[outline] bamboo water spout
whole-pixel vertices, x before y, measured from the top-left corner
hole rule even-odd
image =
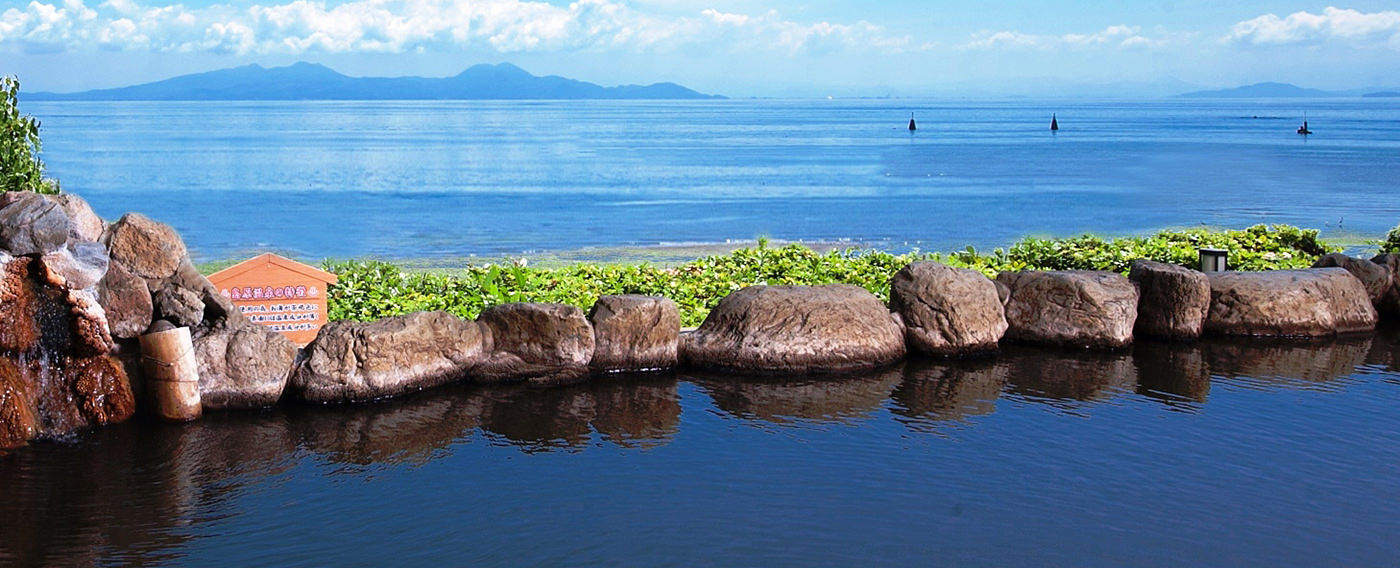
[[[189,327],[174,328],[168,324],[161,326],[159,321],[152,331],[141,336],[140,341],[143,363],[150,391],[155,401],[155,412],[161,419],[172,421],[191,421],[199,418],[202,413],[201,398],[199,389],[197,364]]]

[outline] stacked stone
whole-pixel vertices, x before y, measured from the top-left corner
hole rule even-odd
[[[110,321],[129,374],[140,378],[139,348],[135,342],[156,320],[191,328],[198,370],[201,401],[205,410],[249,409],[270,406],[280,400],[297,348],[285,337],[246,319],[193,265],[184,242],[171,227],[135,213],[129,213],[107,227],[102,237],[111,258],[107,273],[99,285],[99,295]]]
[[[97,242],[102,232],[101,222],[82,200],[67,196],[47,196],[26,192],[0,194],[0,450],[21,446],[31,439],[60,437],[84,428],[123,421],[132,415],[136,403],[121,363],[110,355],[114,342],[96,289],[109,264],[106,248]]]
[[[857,286],[750,286],[723,298],[698,329],[682,335],[677,304],[666,298],[631,295],[601,297],[589,312],[561,304],[516,303],[493,306],[471,321],[443,312],[416,313],[369,322],[332,322],[300,353],[286,337],[249,321],[194,268],[184,243],[172,228],[134,213],[106,225],[79,197],[14,193],[0,198],[0,450],[36,437],[61,435],[78,428],[122,420],[131,415],[141,381],[136,339],[158,323],[191,328],[203,406],[207,411],[272,406],[285,395],[310,403],[355,402],[395,396],[456,381],[552,386],[621,373],[670,369],[679,365],[739,374],[842,373],[883,367],[913,352],[936,358],[993,354],[1004,340],[1082,349],[1119,349],[1142,337],[1189,341],[1205,334],[1319,337],[1373,330],[1380,315],[1400,315],[1400,256],[1380,255],[1370,261],[1328,254],[1307,270],[1211,273],[1143,260],[1134,263],[1128,277],[1103,271],[1029,271],[1000,273],[994,280],[974,271],[928,262],[911,263],[892,278],[889,306]],[[38,404],[62,396],[64,404]],[[874,391],[889,386],[875,380]]]

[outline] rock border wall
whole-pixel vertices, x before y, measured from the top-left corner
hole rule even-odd
[[[194,268],[182,239],[171,227],[134,213],[105,224],[80,197],[9,193],[0,197],[0,264],[28,270],[44,293],[0,294],[0,317],[10,325],[6,337],[53,335],[54,324],[35,314],[68,313],[67,336],[44,338],[43,359],[66,362],[57,368],[77,400],[131,397],[146,406],[137,338],[158,321],[191,328],[204,410],[262,409],[285,399],[318,404],[379,400],[452,382],[525,382],[538,387],[608,378],[612,374],[682,367],[752,375],[843,373],[887,366],[912,352],[934,357],[993,355],[1002,342],[1010,341],[1094,350],[1123,348],[1139,337],[1190,342],[1205,335],[1315,338],[1373,331],[1380,318],[1400,316],[1400,265],[1391,254],[1364,260],[1331,253],[1306,270],[1210,273],[1144,260],[1134,263],[1129,276],[1103,271],[1006,271],[993,280],[973,271],[924,261],[907,266],[893,278],[889,305],[857,286],[749,286],[725,296],[698,329],[682,333],[677,305],[667,298],[631,295],[603,296],[589,312],[561,304],[518,303],[493,306],[471,321],[443,312],[420,312],[369,322],[331,322],[302,350],[282,336],[248,320]],[[130,409],[96,412],[82,420],[37,416],[33,393],[52,386],[30,384],[47,372],[33,367],[40,341],[35,339],[0,349],[0,439],[0,451],[31,439],[62,436],[76,429],[124,420]],[[54,354],[51,345],[76,346]]]

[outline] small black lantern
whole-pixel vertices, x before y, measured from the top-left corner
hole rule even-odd
[[[1223,249],[1207,248],[1201,248],[1199,251],[1200,271],[1205,272],[1223,272],[1227,270],[1227,251]]]

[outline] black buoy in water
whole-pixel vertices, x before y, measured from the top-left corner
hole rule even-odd
[[[908,130],[912,132],[917,129],[916,124],[913,113],[911,113],[911,118],[908,125]]]
[[[1050,125],[1050,131],[1054,132],[1059,130],[1059,128],[1056,115],[1052,113],[1052,121]]]

